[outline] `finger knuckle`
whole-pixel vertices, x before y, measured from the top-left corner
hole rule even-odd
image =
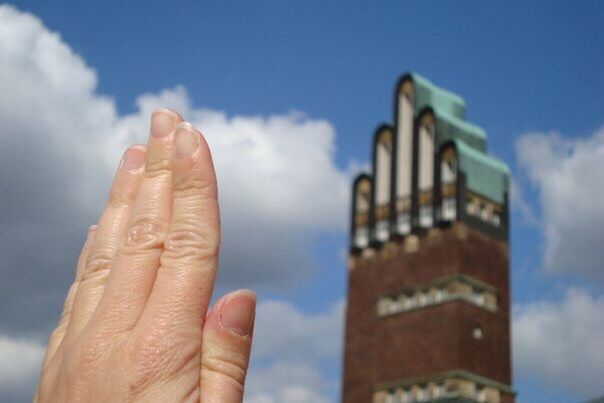
[[[115,253],[113,250],[103,249],[97,249],[91,251],[89,255],[86,263],[86,267],[81,282],[89,281],[93,277],[103,277],[107,275],[111,268],[115,257]]]
[[[247,370],[247,359],[241,355],[237,354],[230,354],[227,352],[203,352],[201,365],[202,371],[213,372],[223,379],[227,379],[243,389],[243,387]]]
[[[197,198],[202,197],[210,199],[217,199],[217,186],[215,181],[210,180],[194,175],[187,175],[187,176],[175,178],[173,188],[175,198],[186,198],[193,197]]]
[[[145,164],[145,177],[149,178],[153,178],[170,175],[172,170],[171,158],[167,155],[152,155],[148,154],[146,163]]]
[[[112,188],[109,194],[107,204],[109,206],[117,209],[125,207],[133,204],[134,200],[132,196],[131,192],[127,191],[129,189],[117,188]]]
[[[123,251],[126,253],[143,250],[157,249],[162,247],[165,239],[165,226],[160,219],[157,218],[150,214],[143,214],[135,218],[127,228]]]
[[[201,220],[192,216],[189,220],[184,216],[183,223],[175,224],[167,236],[164,246],[164,253],[166,258],[192,258],[196,260],[207,260],[215,258],[219,250],[219,242],[216,235],[209,228],[205,228],[199,223],[195,225],[190,223]]]

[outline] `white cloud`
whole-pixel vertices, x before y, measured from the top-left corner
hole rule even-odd
[[[95,72],[61,40],[60,36],[47,30],[38,18],[7,5],[0,5],[0,121],[2,125],[0,132],[0,182],[2,197],[0,201],[0,277],[11,280],[0,282],[0,330],[9,335],[22,331],[36,332],[48,327],[55,319],[72,275],[74,262],[87,224],[95,220],[111,176],[108,166],[104,161],[111,155],[109,136],[118,119],[113,101],[94,93],[97,81]],[[113,162],[120,158],[114,155]]]
[[[184,87],[180,85],[174,89],[165,90],[159,94],[144,94],[137,101],[140,113],[122,118],[130,132],[145,134],[149,115],[153,108],[160,106],[173,107],[201,128],[212,149],[219,177],[221,198],[228,207],[237,208],[238,219],[248,221],[256,214],[297,228],[324,229],[342,228],[345,215],[342,208],[342,201],[346,201],[348,176],[334,165],[335,149],[335,132],[330,123],[324,120],[313,120],[299,112],[292,112],[286,115],[260,116],[228,116],[223,112],[193,106]]]
[[[548,134],[527,134],[518,139],[516,146],[519,163],[527,170],[530,181],[538,188],[542,210],[541,219],[545,239],[544,252],[544,261],[547,268],[553,272],[581,274],[604,284],[604,249],[601,244],[604,237],[604,209],[601,204],[604,199],[604,182],[601,175],[604,170],[604,127],[588,138],[570,139],[556,133]]]
[[[322,364],[339,367],[342,351],[344,302],[335,303],[329,311],[315,314],[304,313],[289,303],[281,301],[268,301],[258,304],[253,351],[254,363],[250,370],[246,387],[246,403],[278,403],[282,402],[303,403],[319,403],[335,401],[339,391],[339,371],[335,374],[326,373],[322,368]]]
[[[212,148],[217,169],[223,222],[223,248],[219,281],[230,286],[257,285],[275,288],[293,285],[313,272],[317,265],[312,254],[313,241],[323,232],[343,230],[346,216],[349,174],[335,164],[335,131],[329,122],[310,118],[299,112],[267,116],[229,116],[225,112],[195,106],[183,85],[154,94],[144,94],[137,99],[137,112],[126,116],[119,116],[113,99],[96,93],[97,73],[55,33],[48,30],[38,18],[8,5],[0,5],[0,151],[0,191],[3,196],[0,200],[0,277],[7,280],[0,283],[0,400],[28,400],[36,379],[42,348],[35,340],[42,340],[56,320],[73,273],[74,262],[87,226],[97,219],[116,165],[125,146],[146,141],[150,111],[157,106],[173,107],[202,129]],[[320,402],[334,390],[334,381],[326,381],[317,364],[302,354],[307,343],[313,347],[311,357],[332,361],[338,359],[340,314],[336,308],[325,314],[310,315],[301,313],[286,303],[269,302],[259,307],[257,354],[262,362],[253,371],[250,382],[251,398],[262,401]],[[267,341],[281,345],[287,353],[275,356]],[[280,333],[270,330],[274,324],[264,316],[284,323]],[[280,376],[281,385],[271,385],[270,380]]]
[[[245,403],[279,403],[283,402],[294,403],[326,403],[334,401],[330,397],[330,385],[325,379],[319,368],[305,364],[293,362],[279,362],[270,366],[261,368],[251,367],[246,386]]]
[[[547,386],[563,387],[575,392],[586,399],[602,393],[601,379],[604,379],[604,349],[602,343],[604,339],[604,321],[601,316],[604,311],[604,296],[593,297],[582,289],[569,289],[561,302],[540,302],[514,306],[513,333],[513,345],[515,377],[531,377],[539,380]]]
[[[311,252],[314,240],[324,231],[343,231],[346,215],[349,174],[335,165],[335,131],[328,121],[310,118],[299,112],[268,116],[228,116],[225,112],[194,106],[183,85],[137,98],[137,112],[123,117],[118,114],[113,100],[96,93],[97,75],[57,34],[49,31],[38,18],[7,5],[0,5],[0,140],[0,182],[2,186],[0,248],[0,275],[13,281],[0,283],[0,327],[8,334],[24,331],[34,332],[49,326],[49,319],[57,315],[72,273],[74,263],[86,226],[96,221],[121,152],[128,144],[146,141],[150,111],[157,106],[172,106],[201,128],[212,148],[218,173],[223,222],[223,250],[219,280],[222,285],[280,287],[293,285],[312,274],[318,265]]]
[[[121,118],[116,127],[118,138],[134,138],[137,133],[145,133],[149,114],[154,107],[167,106],[178,110],[201,129],[211,146],[217,171],[223,222],[223,251],[222,262],[225,269],[225,279],[267,284],[282,284],[311,274],[316,265],[309,251],[313,238],[321,231],[343,230],[345,224],[349,175],[335,166],[335,131],[327,121],[313,120],[298,112],[273,116],[228,116],[223,112],[193,106],[184,87],[180,86],[160,93],[143,95],[138,100],[139,113]]]
[[[275,350],[280,352],[280,357],[296,361],[320,358],[332,358],[341,356],[342,326],[344,307],[343,301],[333,306],[329,311],[312,314],[303,313],[290,303],[282,301],[267,301],[259,304],[255,334],[258,341],[254,346],[254,355],[260,359],[273,355]]]
[[[28,340],[12,339],[0,334],[0,391],[1,389],[0,397],[4,397],[8,401],[10,396],[10,401],[24,400],[30,400],[33,396],[34,390],[38,380],[41,362],[45,348],[35,341]]]
[[[523,191],[521,187],[516,180],[512,177],[510,184],[510,201],[512,213],[519,213],[524,225],[538,225],[539,222],[532,207],[525,198]]]

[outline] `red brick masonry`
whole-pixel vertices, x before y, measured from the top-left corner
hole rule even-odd
[[[511,385],[509,313],[509,295],[508,246],[505,241],[497,240],[462,223],[456,223],[450,228],[434,229],[419,237],[419,246],[415,252],[406,252],[402,241],[376,251],[372,257],[352,256],[348,282],[343,389],[343,403],[367,403],[371,401],[375,385],[393,382],[407,378],[427,376],[452,370],[464,370],[506,385]],[[466,275],[497,288],[497,312],[492,312],[464,301],[450,301],[380,318],[377,315],[376,304],[380,295],[408,287],[431,282],[439,278],[457,273]],[[471,329],[480,324],[484,334],[481,339],[474,339]],[[502,402],[513,402],[513,396],[502,396]]]

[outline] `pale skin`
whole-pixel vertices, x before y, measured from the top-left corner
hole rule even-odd
[[[220,241],[220,225],[216,179],[209,148],[201,133],[177,113],[167,109],[159,109],[152,113],[148,145],[133,145],[126,150],[114,179],[106,205],[97,225],[91,226],[77,265],[74,282],[67,295],[60,321],[50,337],[34,402],[222,402],[241,402],[250,355],[256,298],[250,290],[241,290],[225,295],[209,308],[216,274]]]

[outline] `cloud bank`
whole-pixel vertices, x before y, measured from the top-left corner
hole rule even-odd
[[[344,302],[340,302],[332,306],[328,311],[314,314],[303,313],[287,302],[279,301],[270,301],[259,305],[253,350],[254,361],[246,387],[246,403],[278,403],[282,402],[303,403],[318,403],[338,401],[339,395],[339,376],[334,378],[326,375],[322,368],[337,363],[335,372],[339,375],[339,364],[342,352],[344,311]]]
[[[586,398],[595,397],[602,392],[601,379],[604,379],[604,349],[601,344],[604,339],[604,321],[601,316],[604,311],[604,296],[595,297],[578,288],[571,288],[566,293],[562,301],[558,302],[543,301],[514,307],[513,332],[513,346],[515,374],[516,378],[531,377],[538,379],[550,388],[562,386]]]
[[[557,133],[545,134],[534,133],[521,136],[516,143],[517,154],[519,163],[526,171],[531,182],[538,189],[542,211],[540,219],[545,241],[544,248],[544,261],[546,268],[555,273],[580,274],[604,286],[604,249],[601,244],[604,239],[604,210],[601,205],[604,198],[604,188],[602,178],[604,170],[604,128],[598,130],[590,137],[572,140]]]
[[[516,145],[518,162],[539,196],[540,217],[533,216],[532,211],[526,204],[520,208],[526,217],[539,226],[543,235],[543,264],[548,273],[568,276],[577,275],[591,281],[596,294],[591,294],[582,288],[572,287],[567,289],[563,299],[557,302],[539,301],[514,306],[513,333],[514,365],[516,376],[536,379],[548,388],[561,386],[585,398],[591,398],[602,393],[600,380],[604,378],[604,351],[601,340],[604,340],[604,321],[601,316],[604,311],[604,298],[601,287],[604,283],[604,250],[601,245],[604,238],[604,210],[602,206],[604,191],[602,176],[604,169],[604,127],[586,138],[572,138],[556,133],[528,133],[518,138]]]
[[[135,114],[120,115],[112,98],[97,93],[98,74],[54,32],[49,31],[37,17],[7,5],[0,5],[0,148],[3,152],[0,161],[0,229],[0,373],[0,401],[28,401],[34,391],[46,337],[57,317],[74,271],[75,261],[87,226],[95,222],[101,211],[113,173],[125,146],[146,141],[150,111],[156,107],[173,107],[202,130],[212,149],[218,176],[223,224],[223,243],[219,284],[230,287],[250,286],[273,290],[286,289],[311,276],[319,265],[312,253],[315,240],[323,233],[343,230],[346,214],[349,174],[335,164],[335,130],[329,122],[311,118],[299,112],[266,116],[230,116],[224,112],[194,105],[185,87],[179,86],[137,97]],[[305,314],[287,302],[267,301],[259,303],[256,347],[259,363],[250,371],[248,396],[250,402],[323,402],[335,395],[337,381],[324,379],[320,366],[321,360],[339,356],[341,304],[326,313]],[[273,343],[280,345],[287,354],[275,353]],[[308,340],[313,340],[311,352],[306,351]]]
[[[157,106],[173,107],[202,129],[213,151],[220,187],[224,238],[220,280],[223,285],[240,286],[287,287],[312,274],[318,265],[310,252],[314,241],[322,232],[343,230],[346,215],[348,174],[335,165],[335,130],[327,121],[312,119],[301,113],[267,116],[229,116],[224,112],[194,106],[183,86],[137,97],[137,113],[119,117],[113,100],[96,93],[97,77],[95,72],[54,33],[45,28],[38,18],[5,5],[0,7],[0,115],[3,125],[0,135],[3,157],[0,161],[0,182],[3,187],[0,245],[2,277],[11,280],[0,284],[0,327],[6,333],[34,331],[49,328],[48,317],[54,317],[72,275],[75,258],[87,226],[96,221],[122,150],[130,144],[145,142],[150,111]]]
[[[3,152],[0,161],[0,226],[0,288],[0,400],[28,401],[38,375],[44,337],[57,316],[72,274],[77,252],[87,227],[97,219],[119,156],[126,145],[145,141],[150,110],[158,106],[171,106],[201,128],[213,150],[218,174],[224,229],[220,282],[230,286],[261,285],[275,289],[288,287],[311,275],[318,264],[310,253],[314,239],[325,231],[343,231],[347,205],[349,174],[335,164],[335,131],[328,121],[313,119],[300,113],[266,116],[231,116],[221,111],[196,106],[183,85],[138,97],[134,114],[120,116],[112,99],[97,93],[98,74],[55,33],[48,30],[37,17],[0,4],[0,145]],[[517,140],[518,160],[539,192],[543,213],[533,220],[541,222],[545,238],[544,263],[554,273],[580,273],[602,284],[604,210],[600,208],[604,187],[595,186],[604,167],[604,128],[587,138],[572,141],[558,134],[528,134]],[[284,301],[266,301],[259,304],[253,365],[248,382],[248,403],[334,401],[340,381],[325,376],[324,367],[340,361],[342,333],[342,302],[323,313],[309,314]],[[587,397],[600,391],[595,386],[604,375],[602,351],[593,341],[604,339],[601,317],[603,299],[572,288],[561,302],[536,302],[515,307],[513,329],[515,369],[517,376],[536,377],[554,385],[561,384]],[[518,208],[533,215],[518,188],[515,192]]]

